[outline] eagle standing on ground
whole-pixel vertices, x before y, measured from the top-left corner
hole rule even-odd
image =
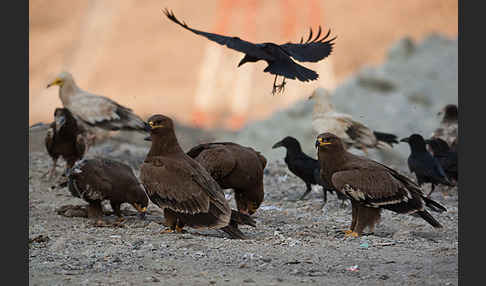
[[[331,183],[328,182],[321,179],[320,174],[320,166],[319,161],[305,154],[302,150],[299,141],[293,137],[287,136],[272,146],[272,149],[283,147],[286,149],[286,155],[284,160],[289,170],[295,175],[304,181],[306,185],[306,190],[298,200],[302,200],[312,191],[312,185],[321,185],[323,193],[324,205],[327,201],[327,192],[333,192],[335,191]],[[338,192],[337,191],[338,198],[342,200],[347,199]]]
[[[121,213],[120,208],[121,204],[126,202],[131,204],[140,214],[143,219],[145,215],[149,200],[142,186],[129,166],[117,161],[105,158],[98,157],[90,159],[85,159],[77,162],[68,172],[68,188],[72,195],[82,199],[89,203],[88,210],[88,218],[93,218],[97,219],[96,224],[100,226],[105,225],[102,220],[103,212],[101,204],[103,200],[109,200],[115,215],[119,217],[118,224],[124,220]]]
[[[330,94],[325,88],[316,88],[308,100],[315,100],[312,116],[312,126],[315,133],[319,134],[327,132],[335,134],[342,139],[347,149],[353,147],[361,150],[367,154],[367,148],[377,148],[379,149],[392,148],[393,144],[398,144],[397,135],[374,131],[363,124],[353,119],[351,115],[337,112],[330,100]]]
[[[266,61],[268,65],[264,71],[275,75],[272,94],[282,91],[286,83],[284,78],[293,79],[297,79],[304,82],[315,80],[318,78],[318,74],[314,71],[297,64],[292,58],[300,62],[317,62],[327,57],[332,53],[335,37],[326,41],[330,34],[330,29],[324,37],[320,38],[322,30],[320,26],[315,38],[312,39],[313,34],[311,28],[308,39],[304,42],[302,37],[300,43],[293,43],[289,42],[284,44],[278,45],[270,42],[257,44],[245,41],[237,37],[230,37],[201,31],[191,28],[183,22],[182,23],[175,17],[173,13],[166,9],[162,12],[173,22],[194,33],[205,37],[210,40],[234,50],[241,52],[245,54],[244,58],[239,62],[238,67],[247,62],[256,62],[260,60]],[[280,85],[276,85],[277,76],[282,76],[283,80]]]
[[[321,165],[321,178],[332,183],[335,189],[351,199],[352,209],[352,222],[349,230],[345,231],[346,236],[360,236],[365,228],[369,226],[370,232],[374,232],[375,226],[380,218],[381,209],[387,209],[398,213],[419,216],[436,228],[442,227],[440,223],[432,217],[425,207],[437,212],[447,211],[444,207],[423,195],[422,191],[416,183],[392,169],[382,164],[364,157],[355,155],[346,151],[342,141],[339,137],[331,133],[323,133],[318,136],[315,144],[318,149],[318,158]]]
[[[82,127],[78,125],[76,120],[68,109],[64,108],[56,108],[54,114],[55,119],[50,125],[45,137],[45,146],[47,151],[53,162],[53,167],[45,175],[49,174],[49,179],[52,179],[55,173],[58,158],[61,157],[66,161],[66,169],[72,168],[75,162],[82,159],[86,150],[85,131]]]
[[[425,183],[431,183],[431,190],[428,196],[429,198],[435,189],[435,186],[440,184],[450,186],[454,186],[444,171],[439,161],[426,150],[426,143],[423,137],[418,134],[413,134],[410,136],[399,141],[408,143],[410,147],[411,151],[407,161],[410,172],[415,173],[419,185],[421,186]]]
[[[458,106],[454,104],[448,104],[436,115],[443,115],[440,125],[432,134],[431,138],[439,138],[447,142],[448,145],[451,146],[457,144],[458,132]]]
[[[263,172],[267,162],[266,158],[254,149],[230,142],[217,142],[213,143],[201,144],[190,149],[186,154],[201,164],[211,175],[223,189],[232,188],[235,193],[235,198],[238,211],[244,214],[251,215],[258,209],[264,198]]]
[[[47,85],[47,88],[55,85],[59,85],[59,96],[64,108],[68,108],[78,121],[88,127],[98,127],[103,129],[112,131],[117,130],[125,130],[146,132],[145,128],[144,121],[131,110],[106,97],[90,93],[79,88],[75,82],[72,75],[67,72],[61,72],[56,79]]]
[[[220,229],[229,234],[231,238],[245,238],[244,234],[238,229],[238,224],[247,224],[255,227],[255,221],[249,216],[231,209],[222,189],[202,165],[184,153],[177,140],[172,119],[162,115],[154,115],[149,118],[147,128],[150,129],[151,147],[141,167],[140,178],[151,201],[164,210],[164,216],[170,232],[182,232],[182,227]]]

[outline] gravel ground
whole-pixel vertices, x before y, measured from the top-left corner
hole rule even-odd
[[[384,211],[374,234],[356,238],[345,238],[340,230],[348,228],[351,218],[351,210],[349,204],[343,207],[334,194],[328,195],[328,203],[322,208],[322,194],[318,186],[304,201],[295,201],[305,191],[305,184],[288,171],[282,160],[269,161],[265,173],[265,201],[255,215],[257,227],[240,227],[249,236],[248,240],[229,240],[225,233],[215,230],[196,230],[189,228],[182,234],[160,234],[164,229],[162,212],[155,205],[149,204],[147,220],[140,220],[130,205],[121,205],[127,220],[119,227],[94,227],[93,222],[81,217],[67,217],[57,214],[56,209],[66,205],[87,205],[80,199],[72,197],[66,188],[50,188],[54,184],[41,177],[52,163],[42,148],[30,149],[29,158],[29,285],[286,285],[344,285],[348,283],[355,285],[458,285],[458,200],[457,189],[439,189],[431,196],[449,210],[444,214],[432,213],[445,227],[438,231],[419,218]],[[129,144],[120,144],[118,150],[109,150],[103,145],[91,149],[87,157],[104,152],[117,155],[120,160],[132,157],[130,161],[138,177],[137,164],[145,154],[147,146],[128,148]],[[105,218],[114,221],[116,217],[112,215]],[[62,167],[58,167],[58,174],[62,173]],[[127,149],[120,153],[120,146]]]

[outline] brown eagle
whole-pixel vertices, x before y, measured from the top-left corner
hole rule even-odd
[[[86,159],[76,162],[74,166],[68,172],[68,188],[72,195],[82,199],[89,203],[88,210],[88,218],[96,218],[98,226],[105,223],[100,219],[103,215],[102,204],[102,200],[109,200],[114,213],[119,217],[119,222],[124,221],[120,209],[122,203],[130,203],[140,214],[143,219],[145,215],[149,200],[141,184],[138,180],[129,166],[117,161],[100,157]]]
[[[352,222],[349,230],[345,231],[347,236],[360,236],[365,228],[369,226],[370,232],[374,232],[375,226],[380,218],[381,209],[387,209],[397,213],[414,215],[420,217],[436,228],[443,227],[424,207],[428,207],[433,211],[440,212],[447,211],[444,207],[424,195],[420,187],[415,182],[384,165],[364,157],[355,155],[346,151],[341,139],[332,133],[323,133],[317,136],[316,146],[318,150],[318,156],[321,166],[321,178],[332,183],[335,189],[348,197],[352,204]]]
[[[242,213],[251,215],[258,209],[264,198],[263,171],[267,162],[266,158],[254,149],[230,142],[216,142],[214,143],[201,144],[190,149],[186,154],[198,161],[206,169],[222,188],[230,188],[234,189],[237,208]]]
[[[164,210],[164,216],[170,232],[181,232],[184,225],[194,228],[219,229],[229,234],[231,238],[245,238],[244,234],[237,228],[238,224],[247,224],[255,227],[255,221],[249,216],[236,211],[232,211],[222,189],[202,165],[184,153],[177,140],[172,119],[162,115],[154,115],[149,118],[147,127],[150,131],[150,136],[152,144],[144,162],[141,166],[140,178],[151,201]]]

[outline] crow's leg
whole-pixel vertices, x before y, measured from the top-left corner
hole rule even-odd
[[[276,95],[275,94],[277,91],[277,84],[276,86],[277,75],[275,75],[275,77],[272,90],[272,95]]]
[[[430,197],[433,192],[435,188],[435,184],[431,183],[431,190],[427,196],[427,198],[431,198]]]
[[[277,92],[279,93],[283,93],[285,89],[286,81],[285,82],[285,77],[283,77],[283,80],[281,84],[277,86]]]
[[[304,194],[299,198],[299,200],[303,200],[305,197],[306,196],[310,193],[312,189],[311,184],[306,183],[306,190]]]

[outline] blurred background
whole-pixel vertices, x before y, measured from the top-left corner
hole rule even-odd
[[[434,116],[445,103],[457,103],[457,60],[458,2],[454,0],[410,0],[406,1],[372,0],[359,1],[277,0],[258,1],[254,0],[167,1],[103,0],[72,1],[54,0],[29,0],[29,124],[51,122],[55,108],[61,106],[57,88],[46,89],[47,83],[63,70],[71,72],[80,87],[90,92],[109,97],[132,109],[144,119],[155,112],[171,116],[183,125],[234,131],[217,138],[234,140],[256,146],[259,138],[269,141],[257,145],[270,157],[283,157],[281,153],[269,154],[271,145],[290,132],[304,142],[306,151],[313,153],[310,132],[310,115],[312,109],[305,99],[320,85],[332,91],[337,110],[350,113],[375,130],[394,133],[404,138],[409,132],[429,133],[440,120]],[[329,27],[337,38],[332,55],[318,63],[305,63],[306,67],[316,70],[320,76],[317,81],[306,83],[288,80],[284,94],[271,96],[273,76],[264,72],[265,62],[236,67],[243,54],[218,45],[192,33],[171,22],[161,13],[163,8],[170,8],[179,19],[195,29],[238,37],[253,42],[296,42],[308,36],[309,28],[316,30],[320,24],[325,32]],[[390,88],[382,90],[383,81],[387,81]],[[255,123],[262,131],[254,131]],[[406,145],[396,152],[405,152]]]

